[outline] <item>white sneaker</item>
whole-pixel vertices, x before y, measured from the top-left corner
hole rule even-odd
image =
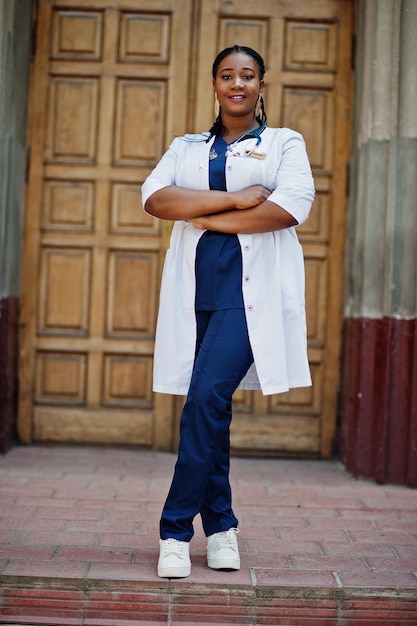
[[[158,576],[164,578],[177,578],[188,577],[191,572],[191,563],[189,553],[189,543],[187,542],[177,540],[173,538],[170,538],[165,540],[160,539],[160,552],[158,564]]]
[[[227,531],[218,532],[208,537],[207,554],[208,566],[213,569],[223,569],[240,570],[240,559],[237,540],[237,533],[240,531],[236,528],[232,528]]]

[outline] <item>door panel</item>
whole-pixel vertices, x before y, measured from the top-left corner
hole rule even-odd
[[[152,359],[162,251],[162,224],[141,211],[140,186],[174,136],[186,132],[188,80],[186,68],[191,41],[192,0],[123,0],[39,0],[37,48],[31,79],[30,125],[31,163],[27,195],[27,216],[23,283],[19,431],[23,441],[66,441],[120,443],[171,448],[173,444],[173,399],[152,395]]]
[[[221,48],[238,43],[258,49],[266,60],[267,70],[264,94],[269,126],[289,126],[303,133],[314,172],[317,194],[309,220],[298,229],[306,260],[306,291],[309,350],[313,387],[266,398],[256,392],[235,393],[232,444],[234,451],[294,454],[329,455],[335,430],[342,309],[342,287],[346,200],[346,166],[349,156],[351,89],[352,0],[282,0],[238,1],[198,0],[39,0],[37,46],[32,71],[29,110],[29,139],[31,155],[27,195],[22,302],[19,431],[22,441],[50,441],[131,444],[166,449],[175,447],[178,404],[173,397],[152,393],[152,356],[162,257],[168,241],[170,225],[151,218],[140,209],[140,186],[175,135],[208,129],[213,122],[211,62]]]

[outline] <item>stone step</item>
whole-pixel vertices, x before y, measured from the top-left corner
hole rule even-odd
[[[196,584],[185,580],[149,582],[91,580],[87,581],[28,577],[6,577],[1,578],[1,623],[50,626],[143,626],[147,624],[154,626],[198,625],[211,624],[238,624],[242,626],[280,625],[291,626],[333,626],[413,625],[417,624],[417,595],[415,590],[372,588],[366,587],[334,588],[314,586],[305,587],[288,585],[258,584],[255,579],[253,585],[235,584]]]

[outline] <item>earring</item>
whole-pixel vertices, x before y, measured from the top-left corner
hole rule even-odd
[[[255,118],[261,117],[262,113],[262,97],[261,93],[260,93],[257,100],[255,108]]]
[[[219,116],[220,112],[220,105],[218,100],[217,93],[215,93],[214,108],[214,115],[216,120]]]

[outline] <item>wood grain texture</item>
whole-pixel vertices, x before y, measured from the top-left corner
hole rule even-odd
[[[324,0],[316,3],[267,0],[223,3],[218,0],[126,0],[122,5],[111,0],[39,0],[37,46],[31,76],[29,115],[29,141],[32,155],[27,193],[21,325],[19,432],[22,442],[54,440],[136,443],[160,449],[173,449],[177,440],[178,402],[152,393],[152,354],[162,260],[168,244],[170,227],[142,213],[139,187],[175,135],[204,130],[212,125],[211,63],[220,48],[238,43],[258,49],[264,57],[267,67],[265,98],[269,126],[291,126],[304,134],[314,173],[317,192],[310,219],[298,229],[306,260],[306,300],[309,348],[313,386],[266,399],[259,393],[237,393],[234,400],[235,417],[232,427],[233,449],[253,453],[330,455],[335,433],[339,371],[346,200],[346,164],[349,156],[352,89],[350,62],[354,4],[349,0]],[[121,417],[119,433],[107,416],[110,407]],[[97,416],[90,425],[89,417],[103,415],[102,427]]]

